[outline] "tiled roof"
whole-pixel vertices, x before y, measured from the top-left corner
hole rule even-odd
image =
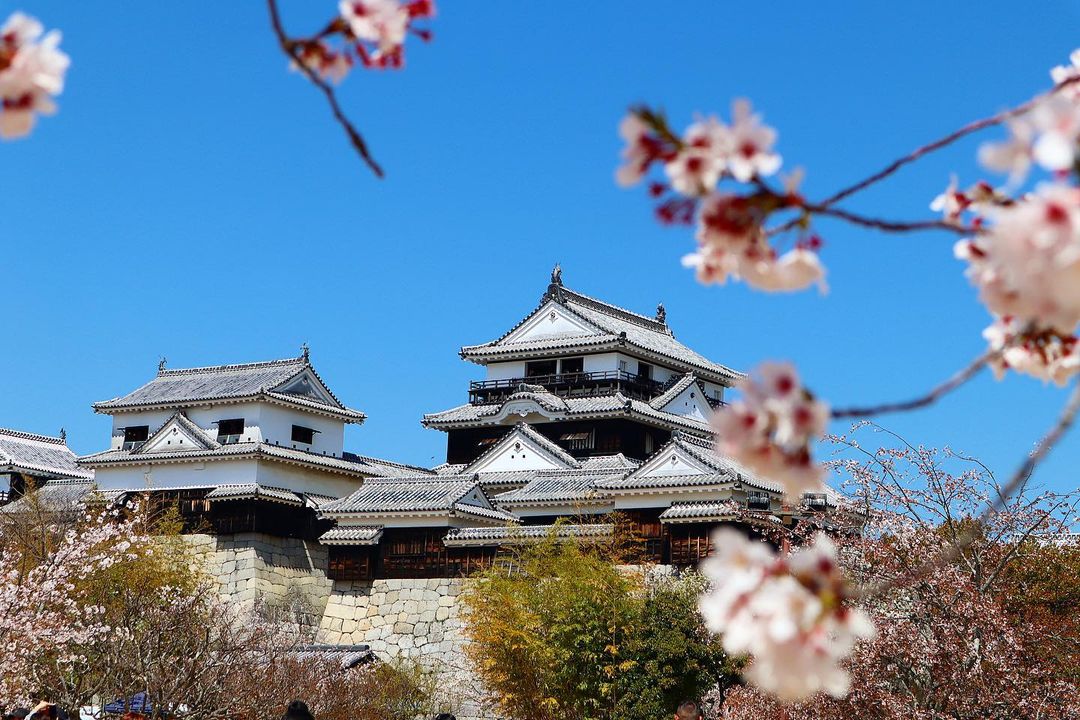
[[[96,491],[96,485],[92,482],[83,480],[65,482],[61,481],[55,481],[47,482],[34,491],[35,500],[31,501],[29,493],[15,501],[0,507],[0,512],[11,513],[17,513],[35,508],[39,508],[46,511],[55,512],[73,509],[79,504],[89,501]]]
[[[300,661],[313,660],[331,660],[339,662],[342,669],[350,669],[377,660],[369,645],[364,644],[348,645],[330,645],[319,644],[302,646],[289,653],[290,657]]]
[[[739,372],[711,361],[677,341],[666,323],[570,290],[559,285],[555,290],[549,289],[540,306],[499,339],[485,344],[463,347],[461,353],[463,357],[477,360],[529,352],[587,346],[610,345],[626,345],[661,357],[675,364],[705,372],[717,381],[731,383],[742,376]],[[570,312],[598,329],[598,333],[581,335],[561,334],[519,342],[506,342],[506,338],[531,317],[549,300],[557,302]]]
[[[697,378],[693,373],[686,373],[669,387],[666,391],[650,400],[649,405],[655,409],[661,409],[685,390],[692,385],[700,383]]]
[[[613,524],[598,524],[576,525],[561,524],[557,525],[540,525],[513,527],[469,528],[453,528],[448,531],[444,539],[444,544],[448,547],[477,546],[491,546],[520,544],[542,540],[553,534],[556,539],[582,538],[600,539],[613,536],[614,528]]]
[[[470,477],[455,476],[449,477],[436,476],[426,477],[371,479],[347,497],[322,507],[322,513],[332,515],[355,513],[419,512],[428,511],[449,510],[476,486],[476,481]]]
[[[513,429],[493,444],[470,464],[464,472],[476,472],[476,468],[482,465],[488,456],[497,453],[517,436],[524,437],[530,440],[550,455],[569,467],[580,467],[580,462],[557,444],[526,423],[520,422],[515,425]]]
[[[148,452],[117,450],[110,450],[79,458],[79,463],[90,466],[103,466],[121,464],[137,464],[155,461],[178,462],[191,462],[221,459],[265,459],[289,463],[296,463],[360,477],[370,477],[373,473],[372,466],[347,460],[286,447],[254,442],[242,442],[205,450],[162,452]]]
[[[623,469],[631,470],[639,466],[639,462],[628,458],[620,452],[612,455],[593,456],[582,460],[582,468],[588,470]]]
[[[695,433],[706,434],[711,432],[708,424],[690,417],[686,417],[656,409],[647,402],[626,397],[617,391],[611,394],[587,397],[562,399],[567,409],[558,411],[558,416],[567,417],[630,415],[650,419],[665,427],[685,429]],[[467,404],[444,411],[425,415],[422,422],[425,426],[436,428],[451,427],[469,427],[483,424],[486,419],[498,415],[502,407],[512,399],[508,398],[497,403],[483,404]]]
[[[615,480],[625,476],[625,471],[605,474],[577,470],[573,471],[542,471],[524,487],[498,495],[493,499],[497,504],[506,506],[555,503],[592,502],[605,499],[603,493],[597,493],[597,482],[601,480]]]
[[[345,452],[343,455],[343,459],[370,467],[372,476],[385,477],[408,477],[420,474],[434,474],[434,471],[424,468],[366,456]]]
[[[530,470],[503,471],[487,472],[481,472],[477,474],[478,480],[483,487],[495,489],[505,489],[511,486],[520,486],[526,484],[536,477],[541,470],[536,469]]]
[[[432,470],[439,475],[454,475],[459,474],[469,465],[466,463],[453,464],[449,463],[444,463],[434,467]]]
[[[330,545],[377,545],[383,533],[383,526],[338,526],[322,534],[319,538],[319,543]]]
[[[206,495],[206,499],[219,501],[234,500],[259,499],[299,506],[304,505],[304,500],[296,493],[286,489],[260,485],[256,483],[248,483],[246,484],[232,484],[220,485]]]
[[[455,503],[451,512],[455,515],[462,515],[478,517],[488,520],[498,521],[504,524],[515,524],[521,522],[517,517],[505,511],[483,507],[466,503]]]
[[[59,438],[0,428],[0,469],[9,468],[13,471],[49,478],[76,479],[93,479],[94,471],[78,466],[76,455],[67,447],[63,439]]]
[[[160,369],[155,378],[127,395],[93,404],[95,411],[108,413],[130,409],[156,407],[175,407],[219,401],[249,399],[271,399],[333,414],[349,421],[363,421],[364,414],[346,407],[336,398],[314,370],[304,354],[297,358],[243,364],[225,365],[183,369]],[[280,388],[309,370],[318,380],[330,398],[330,403],[302,394],[282,392]]]
[[[699,501],[674,503],[659,516],[660,522],[688,522],[712,520],[722,520],[734,518],[741,513],[742,509],[738,504],[732,501]]]

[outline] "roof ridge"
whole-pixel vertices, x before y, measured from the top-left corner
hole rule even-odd
[[[566,300],[572,302],[579,302],[594,309],[640,325],[648,329],[673,336],[671,329],[667,324],[641,314],[567,288],[562,288],[562,292],[566,296]]]
[[[302,364],[310,366],[310,361],[304,356],[246,363],[237,363],[209,366],[202,366],[190,368],[160,368],[157,377],[162,377],[175,375],[198,374],[213,372],[220,372],[287,365],[292,364]]]
[[[426,474],[437,475],[432,469],[420,466],[383,459],[371,456],[366,456],[344,450],[342,454],[346,453],[363,461],[369,461],[400,468],[414,470],[418,470]]]
[[[0,428],[0,435],[6,435],[15,438],[54,444],[66,447],[66,442],[64,438],[28,432],[7,428]]]

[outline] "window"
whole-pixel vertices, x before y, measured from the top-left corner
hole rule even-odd
[[[646,379],[651,379],[653,375],[653,367],[649,364],[642,362],[638,362],[638,373],[639,378]]]
[[[556,374],[557,370],[557,360],[539,360],[526,362],[526,370],[525,374],[527,378]]]
[[[595,445],[593,431],[586,431],[584,432],[573,432],[565,433],[560,436],[560,441],[564,442],[564,446],[571,450],[592,450]]]
[[[142,446],[148,438],[149,434],[149,428],[146,424],[141,426],[132,426],[124,428],[124,441],[122,445],[122,450],[135,450]]]
[[[747,490],[747,505],[748,509],[757,510],[769,510],[771,507],[771,500],[768,494],[761,491]]]
[[[565,358],[561,360],[561,368],[560,372],[563,374],[579,374],[584,371],[583,364],[584,358],[580,357],[574,358]]]
[[[803,497],[804,501],[809,508],[816,509],[827,509],[827,496],[823,493],[804,493]]]
[[[224,445],[238,443],[244,432],[245,426],[244,418],[242,418],[217,421],[218,427],[217,441]]]
[[[307,444],[312,444],[314,440],[314,435],[317,431],[313,429],[297,425],[292,425],[291,438],[293,442]]]

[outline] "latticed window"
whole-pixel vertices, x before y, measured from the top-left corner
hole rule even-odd
[[[771,499],[769,495],[763,491],[749,490],[747,493],[747,508],[754,510],[769,510],[771,507]]]
[[[131,451],[136,450],[144,444],[148,438],[149,434],[149,426],[145,425],[139,426],[124,427],[124,440],[121,449]]]

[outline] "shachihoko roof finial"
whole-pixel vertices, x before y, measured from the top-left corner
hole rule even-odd
[[[564,296],[562,291],[563,287],[562,278],[562,272],[560,264],[556,263],[551,273],[551,280],[545,297],[562,301]]]
[[[61,427],[58,438],[62,441],[60,442],[66,442],[66,431],[64,427]]]
[[[161,374],[166,369],[167,363],[167,358],[164,356],[160,356],[158,366],[158,373]]]
[[[662,302],[657,304],[655,320],[660,323],[666,325],[666,309]]]
[[[308,344],[305,341],[301,346],[301,356],[304,361],[307,362],[310,360],[310,349]]]

